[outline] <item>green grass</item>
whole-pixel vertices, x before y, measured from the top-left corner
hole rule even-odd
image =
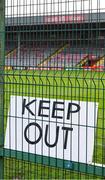
[[[90,101],[99,103],[98,112],[98,116],[97,129],[96,133],[95,142],[93,162],[103,164],[105,164],[105,154],[104,150],[105,144],[105,117],[104,113],[105,105],[105,76],[103,72],[95,72],[76,70],[78,71],[30,71],[17,70],[13,71],[5,71],[5,88],[4,86],[5,94],[5,129],[6,125],[7,116],[10,100],[10,95],[26,96],[37,97],[52,98],[72,100]],[[87,175],[75,172],[43,166],[26,162],[24,162],[12,159],[5,159],[5,177],[11,178],[21,176],[20,179],[39,179],[73,179],[80,178],[78,179],[91,178],[97,178],[99,177]]]

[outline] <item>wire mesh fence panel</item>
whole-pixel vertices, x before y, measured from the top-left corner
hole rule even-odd
[[[11,0],[5,0],[5,9],[2,1],[0,4],[1,13],[0,22],[1,27],[0,32],[2,36],[0,35],[0,56],[1,61],[0,68],[0,101],[1,106],[0,117],[0,158],[0,165],[3,179],[100,179],[105,178],[105,115],[104,111],[105,107],[105,72],[104,74],[105,66],[105,3],[101,0],[77,0],[35,0],[23,0],[19,1]],[[4,47],[4,8],[5,10],[5,50]],[[3,58],[5,55],[5,64]]]

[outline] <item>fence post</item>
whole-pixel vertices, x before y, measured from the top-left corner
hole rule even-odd
[[[4,64],[5,56],[4,48],[5,42],[4,44],[5,30],[5,0],[0,0],[0,179],[3,179],[4,173],[4,161],[3,159],[2,152],[4,144],[4,72],[3,68],[4,70],[4,66],[5,62]]]

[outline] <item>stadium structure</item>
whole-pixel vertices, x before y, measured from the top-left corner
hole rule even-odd
[[[36,163],[44,165],[44,169],[49,175],[50,169],[46,170],[45,164],[46,165],[61,169],[57,170],[53,169],[52,175],[54,171],[60,174],[62,168],[66,169],[80,172],[80,176],[86,174],[105,175],[105,163],[104,142],[105,138],[104,127],[105,126],[104,119],[104,96],[104,73],[99,72],[105,70],[105,3],[101,0],[99,0],[101,5],[100,7],[96,0],[95,0],[91,7],[92,0],[67,0],[46,0],[30,1],[28,5],[28,0],[22,0],[20,1],[7,1],[11,4],[6,4],[7,9],[5,23],[6,27],[5,44],[6,49],[5,60],[5,112],[4,112],[7,119],[7,126],[8,130],[7,135],[8,139],[5,144],[5,151],[4,155],[9,158],[13,157],[19,160],[13,168],[15,168],[14,173],[20,169],[22,162],[26,168],[25,173],[29,167],[24,161],[28,161],[29,165],[32,163]],[[57,123],[62,123],[59,129],[63,130],[64,124],[68,113],[65,113],[66,105],[65,107],[66,101],[69,102],[68,108],[70,124],[68,120],[67,125],[73,126],[76,130],[72,137],[70,133],[70,153],[65,162],[64,155],[64,148],[61,150],[63,158],[59,157],[57,153],[60,148],[57,147],[54,151],[55,155],[54,158],[50,152],[50,148],[43,155],[44,149],[43,144],[40,149],[41,153],[36,153],[36,145],[33,147],[28,143],[25,148],[23,141],[24,138],[26,143],[26,136],[20,136],[21,132],[26,132],[26,127],[22,124],[27,121],[27,126],[30,122],[32,114],[33,122],[42,122],[41,128],[44,128],[43,124],[47,122],[43,117],[48,118],[48,125],[53,124],[52,117],[55,117],[54,122],[57,128]],[[36,102],[44,102],[36,100],[45,100],[47,105],[36,106]],[[34,180],[36,174],[35,170],[36,164],[30,172]],[[62,116],[54,116],[55,110],[61,110]],[[17,129],[18,118],[21,120],[20,124],[22,128],[22,131]],[[88,144],[91,145],[91,160],[87,160],[90,150]],[[93,134],[93,138],[90,138],[88,129],[92,129]],[[28,111],[27,116],[23,115],[24,108]],[[42,115],[40,109],[48,111],[46,117],[46,111]],[[72,111],[72,100],[76,108]],[[62,106],[55,107],[57,101]],[[46,135],[47,123],[46,126],[43,130]],[[35,149],[34,153],[29,150],[34,147]],[[48,102],[55,102],[48,107]],[[15,146],[11,146],[12,138]],[[75,117],[71,114],[69,113],[77,113]],[[42,173],[41,166],[38,171]],[[16,113],[21,111],[21,116]],[[36,111],[40,117],[36,117]],[[10,172],[8,166],[6,171]],[[69,177],[72,178],[70,170]],[[12,125],[12,118],[15,123]],[[34,130],[31,136],[35,135]],[[62,117],[62,122],[58,120]],[[99,71],[94,73],[90,71]],[[12,131],[15,135],[10,134]],[[89,124],[91,119],[92,124]],[[10,115],[8,113],[10,108]],[[81,112],[78,111],[82,108]],[[50,112],[52,116],[50,118]]]
[[[97,12],[93,13],[85,13],[54,15],[45,15],[31,16],[7,17],[6,20],[6,58],[5,63],[6,69],[13,69],[17,68],[30,69],[57,69],[59,70],[64,69],[68,70],[69,69],[75,68],[93,69],[91,70],[97,69],[104,70],[105,62],[105,55],[104,51],[105,45],[105,35],[104,31],[105,21],[105,12],[98,13]],[[100,32],[96,30],[100,28]]]

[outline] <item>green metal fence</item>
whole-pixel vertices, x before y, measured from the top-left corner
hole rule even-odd
[[[105,53],[105,6],[102,0],[89,0],[85,1],[63,0],[38,0],[36,1],[32,0],[28,1],[24,0],[19,1],[12,0],[6,1],[4,6],[4,1],[0,1],[0,179],[105,179],[105,115],[104,111],[105,107]]]

